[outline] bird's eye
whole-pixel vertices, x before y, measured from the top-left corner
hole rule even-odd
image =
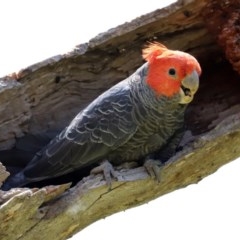
[[[168,75],[175,76],[176,72],[177,71],[173,68],[170,68],[168,72],[170,74]]]

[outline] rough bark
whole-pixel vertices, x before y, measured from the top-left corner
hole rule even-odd
[[[210,9],[214,1],[190,0],[178,2],[164,9],[158,10],[107,32],[99,35],[88,43],[77,46],[72,52],[51,58],[5,77],[0,80],[1,117],[0,122],[0,150],[13,148],[19,137],[29,134],[36,134],[40,132],[60,129],[65,126],[80,109],[107,88],[126,77],[142,64],[141,53],[142,46],[148,41],[155,40],[159,41],[171,48],[183,50],[189,52],[198,58],[203,68],[203,74],[201,78],[201,87],[194,101],[188,109],[187,116],[188,132],[192,141],[189,144],[189,136],[182,143],[183,149],[170,159],[162,171],[161,183],[157,184],[148,176],[143,167],[128,169],[120,169],[123,178],[113,182],[112,190],[108,190],[101,175],[93,176],[88,176],[82,179],[75,179],[79,183],[71,188],[69,184],[39,188],[14,189],[10,191],[0,193],[0,238],[5,240],[16,239],[66,239],[95,221],[119,211],[145,203],[162,195],[199,181],[206,176],[214,172],[220,167],[240,156],[240,77],[226,60],[224,53],[217,44],[215,32],[209,31],[209,24],[200,14],[204,11]],[[0,165],[0,182],[8,176],[5,169]],[[236,1],[228,0],[226,7],[219,6],[224,10]]]

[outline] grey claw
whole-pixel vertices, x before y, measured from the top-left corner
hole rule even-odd
[[[90,173],[91,174],[103,173],[104,177],[106,181],[106,185],[107,185],[110,191],[112,184],[112,177],[110,176],[113,176],[116,180],[118,177],[112,165],[109,161],[106,160],[104,161],[97,167],[92,169]]]
[[[112,177],[117,178],[117,176],[113,167],[112,164],[111,164],[107,161],[106,161],[102,164],[103,168],[103,172],[107,185],[109,188],[110,191],[112,184],[112,180],[111,176],[114,176]]]
[[[157,182],[160,183],[161,179],[161,170],[163,166],[163,165],[160,161],[156,160],[149,159],[145,161],[144,166],[148,173],[151,177],[152,178],[156,178]]]

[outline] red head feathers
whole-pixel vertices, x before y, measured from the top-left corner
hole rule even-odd
[[[200,66],[198,62],[194,57],[187,53],[179,51],[170,50],[166,47],[159,43],[155,42],[149,44],[143,51],[142,55],[145,60],[149,62],[149,68],[147,77],[146,81],[149,86],[155,91],[157,95],[162,95],[170,97],[179,92],[181,85],[182,81],[189,75],[196,71],[199,76],[201,74],[201,70]]]

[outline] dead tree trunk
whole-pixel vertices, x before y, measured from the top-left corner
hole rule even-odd
[[[149,14],[97,36],[88,43],[77,46],[72,52],[54,57],[33,65],[22,71],[0,79],[1,118],[0,123],[0,150],[6,150],[14,147],[20,137],[31,134],[63,128],[75,115],[85,105],[110,86],[128,76],[138,67],[142,64],[141,53],[142,46],[148,41],[156,40],[173,49],[178,49],[189,52],[198,58],[203,68],[200,90],[187,112],[188,133],[191,132],[193,141],[189,143],[183,142],[183,150],[171,159],[163,170],[161,183],[157,184],[151,180],[142,167],[121,170],[124,176],[122,180],[114,182],[112,190],[108,192],[101,174],[95,177],[89,176],[82,179],[75,179],[78,183],[71,189],[69,184],[39,188],[23,189],[15,189],[8,192],[1,192],[0,199],[0,238],[5,240],[28,239],[66,239],[95,221],[119,211],[147,202],[162,195],[199,181],[206,176],[214,172],[221,166],[237,158],[240,154],[240,84],[239,69],[240,53],[239,34],[240,25],[238,16],[240,9],[238,0],[218,1],[210,0],[206,1],[198,0],[179,1],[168,7]],[[8,176],[4,168],[0,165],[0,178],[1,182]],[[221,26],[215,31],[215,25]]]

